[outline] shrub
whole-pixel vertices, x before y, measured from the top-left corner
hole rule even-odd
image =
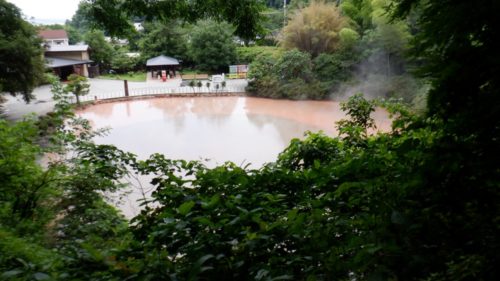
[[[315,79],[312,70],[313,67],[310,55],[297,50],[285,51],[278,59],[268,55],[261,55],[250,65],[249,82],[247,91],[256,96],[273,98],[300,99],[323,99],[327,97],[328,89],[319,81]]]
[[[292,16],[285,27],[282,32],[282,36],[280,43],[285,49],[292,49],[296,48],[304,52],[308,52],[314,57],[325,52],[331,53],[341,48],[339,33],[343,27],[347,27],[347,19],[341,15],[339,9],[332,3],[327,3],[320,1],[312,1],[306,8],[297,10]]]
[[[283,51],[283,49],[277,47],[269,46],[252,46],[248,47],[236,47],[236,64],[249,64],[256,60],[260,56],[272,57],[276,58],[280,56]]]

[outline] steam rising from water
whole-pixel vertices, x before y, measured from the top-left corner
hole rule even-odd
[[[427,87],[408,73],[406,71],[403,61],[384,50],[380,50],[373,53],[359,64],[357,66],[354,74],[352,80],[342,84],[332,93],[332,99],[339,100],[344,100],[353,95],[359,93],[363,93],[365,97],[369,99],[382,98],[401,98],[407,102],[412,102],[415,97],[421,93],[427,91]]]

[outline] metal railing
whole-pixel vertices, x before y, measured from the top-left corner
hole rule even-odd
[[[133,88],[129,89],[129,97],[145,96],[164,95],[180,95],[184,94],[188,95],[197,94],[213,94],[215,95],[223,93],[245,93],[245,86],[229,86],[217,88],[212,85],[209,89],[205,86],[199,87],[192,87],[186,86],[184,87],[169,88],[163,87]],[[81,102],[97,100],[120,98],[126,98],[125,91],[117,91],[115,92],[91,93],[87,95],[79,97]]]

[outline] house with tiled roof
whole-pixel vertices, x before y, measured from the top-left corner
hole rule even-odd
[[[39,35],[44,41],[44,48],[45,50],[44,55],[47,67],[51,68],[55,74],[59,76],[61,79],[66,80],[68,76],[74,73],[83,76],[88,77],[90,64],[92,62],[89,57],[89,53],[90,49],[88,45],[69,45],[69,40],[65,30],[39,30]]]
[[[61,29],[59,30],[40,30],[39,33],[39,37],[40,37],[44,40],[45,44],[53,46],[54,45],[69,45],[69,39],[67,34],[65,30]]]

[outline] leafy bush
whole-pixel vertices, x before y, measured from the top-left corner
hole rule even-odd
[[[27,226],[19,222],[37,217],[45,217],[47,211],[41,203],[48,196],[55,191],[51,183],[53,175],[51,171],[45,171],[37,164],[36,160],[37,154],[42,152],[41,148],[34,143],[38,135],[38,131],[33,120],[29,119],[19,122],[14,125],[10,125],[4,120],[0,120],[0,156],[0,198],[1,208],[0,219],[3,225],[22,227]],[[33,223],[31,226],[35,228],[40,226]],[[25,229],[21,231],[28,231],[29,233],[30,229]],[[39,223],[46,223],[46,220]]]
[[[306,82],[310,82],[312,78],[312,66],[311,57],[309,54],[301,52],[297,50],[292,50],[284,53],[277,62],[275,70],[280,79],[285,81],[293,79],[300,79]]]
[[[347,27],[348,23],[346,18],[341,14],[339,9],[332,3],[326,3],[322,1],[311,1],[308,6],[302,9],[297,9],[292,15],[283,30],[280,43],[285,49],[297,49],[310,54],[314,57],[322,53],[331,53],[341,48],[341,37],[339,34],[343,28]],[[350,33],[356,33],[353,29]]]
[[[61,277],[61,273],[63,262],[63,258],[57,253],[40,245],[36,241],[27,239],[20,238],[0,227],[0,280],[46,280],[57,279]]]
[[[248,47],[236,47],[236,55],[237,59],[236,60],[237,64],[249,64],[253,62],[256,58],[260,56],[273,57],[277,58],[284,51],[278,47],[268,46],[250,46]]]
[[[64,89],[66,92],[71,93],[76,97],[77,104],[80,104],[80,96],[83,96],[88,94],[89,93],[90,83],[89,85],[88,80],[86,77],[75,74],[72,74],[68,76],[68,82]]]
[[[196,161],[170,160],[158,153],[143,161],[110,145],[96,145],[90,142],[95,133],[89,131],[88,122],[70,118],[67,123],[53,122],[61,127],[55,138],[78,155],[49,167],[56,177],[54,190],[65,188],[63,193],[51,194],[45,190],[31,217],[23,219],[40,239],[33,241],[19,228],[4,229],[12,212],[12,201],[27,183],[38,182],[39,166],[28,175],[16,167],[33,166],[38,148],[29,141],[14,141],[29,130],[2,129],[7,162],[2,159],[2,171],[8,171],[1,178],[10,187],[3,194],[0,212],[0,268],[4,275],[24,280],[120,280],[138,278],[148,280],[233,280],[238,278],[260,280],[328,280],[332,275],[341,280],[360,279],[443,280],[485,276],[494,277],[492,270],[497,252],[494,223],[497,217],[499,193],[495,183],[483,186],[462,186],[458,189],[438,188],[444,183],[439,170],[457,168],[436,166],[435,149],[450,138],[443,130],[443,122],[435,118],[420,118],[400,104],[387,104],[388,110],[394,117],[393,130],[388,133],[368,134],[375,103],[357,95],[341,106],[351,118],[338,123],[340,136],[332,139],[320,133],[310,134],[303,140],[295,139],[276,161],[256,170],[247,170],[230,163],[211,169]],[[150,176],[155,190],[139,215],[128,225],[118,213],[103,201],[102,194],[120,189],[119,179],[132,172]],[[68,112],[68,104],[64,102],[57,105],[58,113]],[[50,216],[40,211],[51,207]],[[68,95],[59,86],[61,96]]]
[[[342,136],[333,139],[320,134],[311,134],[304,140],[294,140],[274,164],[269,164],[258,170],[247,171],[230,163],[210,170],[197,162],[171,161],[158,154],[137,165],[140,173],[161,175],[151,181],[157,187],[151,200],[158,208],[148,208],[135,218],[133,229],[135,240],[145,242],[134,246],[132,252],[140,256],[143,263],[137,274],[154,279],[165,275],[178,279],[212,279],[233,280],[239,278],[258,280],[326,280],[333,275],[340,280],[359,279],[386,279],[422,280],[427,277],[442,278],[439,271],[446,270],[445,276],[476,276],[492,265],[493,252],[470,248],[468,252],[463,252],[461,241],[480,228],[483,235],[491,235],[496,231],[488,227],[468,228],[478,223],[469,220],[465,225],[457,224],[459,220],[442,202],[452,194],[427,185],[426,171],[433,162],[433,146],[444,136],[436,119],[418,119],[400,105],[390,105],[389,110],[397,116],[392,133],[370,136],[365,132],[374,123],[370,117],[375,105],[357,95],[342,106],[351,118],[339,124]],[[464,199],[456,211],[467,216],[479,215],[474,208],[469,210],[467,206],[477,206],[475,201]],[[468,233],[454,239],[448,227]],[[448,249],[444,252],[422,247],[422,243]],[[460,266],[467,266],[468,273],[459,273]],[[491,222],[495,215],[490,214],[487,220]],[[452,249],[464,255],[456,256]],[[439,217],[432,216],[438,209]]]
[[[320,81],[316,80],[312,70],[313,66],[310,55],[297,50],[285,51],[279,58],[268,55],[262,55],[256,58],[250,66],[250,71],[248,75],[250,79],[247,89],[250,94],[262,97],[296,99],[324,99],[328,93],[328,87]]]
[[[136,70],[138,65],[142,62],[141,61],[140,57],[131,57],[126,54],[125,50],[120,49],[120,50],[115,51],[111,61],[111,68],[118,73],[126,73],[130,71]]]
[[[359,48],[355,47],[345,48],[332,54],[323,53],[314,58],[313,63],[313,73],[318,80],[324,83],[325,87],[329,89],[333,92],[337,91],[341,85],[346,84],[351,81],[357,70],[362,60],[362,56]]]

